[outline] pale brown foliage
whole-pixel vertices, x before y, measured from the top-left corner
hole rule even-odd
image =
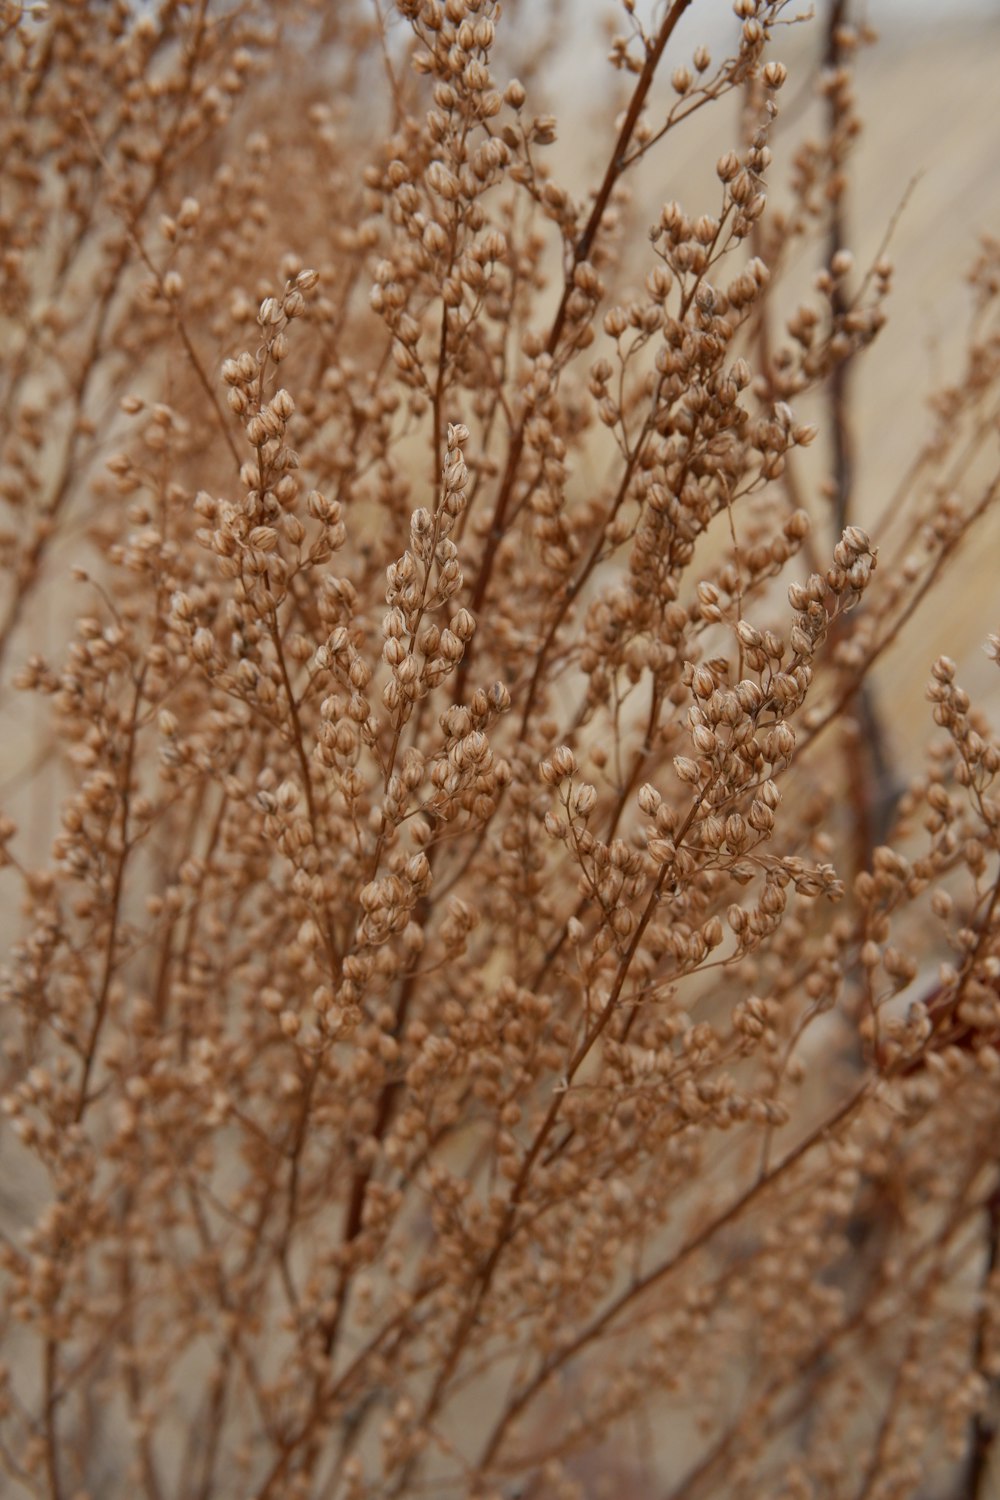
[[[857,265],[847,249],[855,32],[842,2],[823,19],[825,133],[771,153],[787,72],[772,50],[788,19],[779,0],[737,0],[731,56],[683,55],[674,33],[689,3],[624,8],[603,176],[577,195],[556,181],[540,66],[572,24],[558,6],[543,44],[536,9],[484,0],[398,0],[395,9],[287,0],[81,0],[2,6],[2,598],[4,682],[51,700],[27,780],[57,812],[50,849],[12,793],[0,828],[10,949],[4,979],[1,1449],[5,1492],[59,1500],[581,1495],[854,1500],[983,1495],[999,1373],[1000,742],[941,656],[904,732],[929,739],[925,773],[901,786],[873,675],[997,496],[1000,246],[987,240],[972,275],[978,310],[965,375],[947,390],[882,529],[857,524],[849,371],[884,325],[891,264]],[[648,236],[628,184],[701,109],[727,109],[732,145],[704,171],[714,213],[664,203]],[[801,301],[788,282],[812,264],[812,291]]]

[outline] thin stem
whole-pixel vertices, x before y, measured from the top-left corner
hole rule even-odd
[[[566,321],[570,299],[575,287],[573,272],[590,254],[616,184],[627,167],[626,157],[664,51],[676,27],[693,0],[674,0],[662,22],[655,41],[649,48],[587,223],[575,246],[560,301],[545,343],[545,351],[552,357],[558,349]],[[525,439],[526,421],[522,417],[511,439],[506,464],[469,607],[473,615],[477,615],[485,599],[497,553],[504,536],[507,516],[512,502]],[[468,649],[458,670],[457,697],[459,702],[471,666],[472,654]]]
[[[872,1083],[867,1079],[822,1125],[812,1132],[764,1177],[760,1178],[727,1208],[686,1240],[678,1251],[642,1277],[636,1279],[572,1339],[541,1364],[535,1376],[508,1405],[490,1435],[477,1465],[477,1475],[487,1472],[509,1427],[526,1408],[550,1378],[596,1338],[628,1307],[648,1291],[671,1276],[720,1232],[738,1219],[767,1189],[784,1176],[813,1149],[849,1120],[870,1095]]]

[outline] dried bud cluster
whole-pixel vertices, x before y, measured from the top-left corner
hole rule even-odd
[[[12,685],[49,699],[21,769],[4,784],[0,837],[7,954],[0,976],[0,1118],[6,1175],[0,1222],[0,1490],[50,1500],[382,1500],[669,1494],[676,1500],[902,1500],[932,1493],[981,1500],[1000,1362],[996,1138],[1000,1120],[1000,740],[942,655],[905,734],[937,730],[922,774],[903,787],[880,666],[999,493],[986,471],[1000,398],[1000,245],[987,239],[973,272],[976,324],[964,375],[934,399],[934,425],[885,518],[861,529],[866,486],[851,444],[852,365],[883,326],[891,266],[857,264],[846,246],[849,158],[859,130],[850,63],[864,36],[836,4],[822,44],[823,123],[815,139],[774,128],[786,95],[783,0],[736,0],[731,56],[684,50],[683,5],[625,4],[609,52],[627,96],[596,183],[563,184],[531,8],[483,0],[58,3],[4,6],[0,308],[4,331],[0,654]],[[629,189],[690,114],[730,98],[742,106],[703,170],[707,196],[638,213]],[[72,610],[38,587],[73,558]],[[812,290],[791,293],[791,263],[812,258]],[[635,1458],[636,1429],[668,1434]]]

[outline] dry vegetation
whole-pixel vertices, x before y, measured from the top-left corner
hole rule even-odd
[[[869,265],[849,253],[850,163],[859,132],[851,69],[863,37],[842,0],[794,30],[822,60],[820,128],[774,133],[798,80],[780,62],[791,16],[777,0],[737,0],[728,57],[678,45],[687,0],[618,10],[597,180],[566,189],[554,175],[542,60],[573,43],[570,14],[484,0],[309,3],[304,0],[4,0],[2,14],[0,632],[9,741],[21,758],[3,808],[2,1163],[0,1450],[4,1494],[59,1500],[352,1500],[654,1496],[658,1500],[987,1500],[1000,1360],[1000,741],[941,656],[902,725],[887,722],[876,673],[1000,493],[1000,244],[985,241],[972,269],[973,335],[960,378],[908,415],[920,437],[871,537],[859,524],[852,368],[886,320],[890,237]],[[700,112],[717,112],[730,142],[702,165],[703,212],[639,207],[630,186],[650,166],[667,182],[672,144]],[[923,772],[904,783],[892,750],[898,735],[927,742]]]

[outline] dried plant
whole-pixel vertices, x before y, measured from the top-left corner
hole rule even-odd
[[[890,261],[850,255],[849,160],[859,129],[850,65],[864,37],[840,0],[792,35],[782,0],[737,0],[731,56],[682,51],[675,32],[691,0],[619,12],[602,177],[571,192],[553,169],[543,59],[573,43],[565,6],[540,40],[538,8],[475,0],[309,5],[303,0],[7,0],[2,7],[2,597],[5,711],[31,756],[4,814],[2,1367],[0,1441],[5,1493],[59,1500],[359,1500],[370,1497],[984,1498],[999,1373],[1000,741],[940,656],[905,726],[886,722],[876,671],[999,493],[1000,243],[986,240],[972,276],[977,313],[964,376],[933,399],[933,421],[883,520],[863,530],[852,436],[852,368],[885,323]],[[650,233],[631,185],[705,107],[732,136],[703,174],[710,213],[665,202]],[[773,48],[808,31],[824,60],[822,129],[777,142],[786,73]],[[927,732],[926,769],[904,782],[893,743]],[[44,730],[31,727],[15,686],[48,697]]]

